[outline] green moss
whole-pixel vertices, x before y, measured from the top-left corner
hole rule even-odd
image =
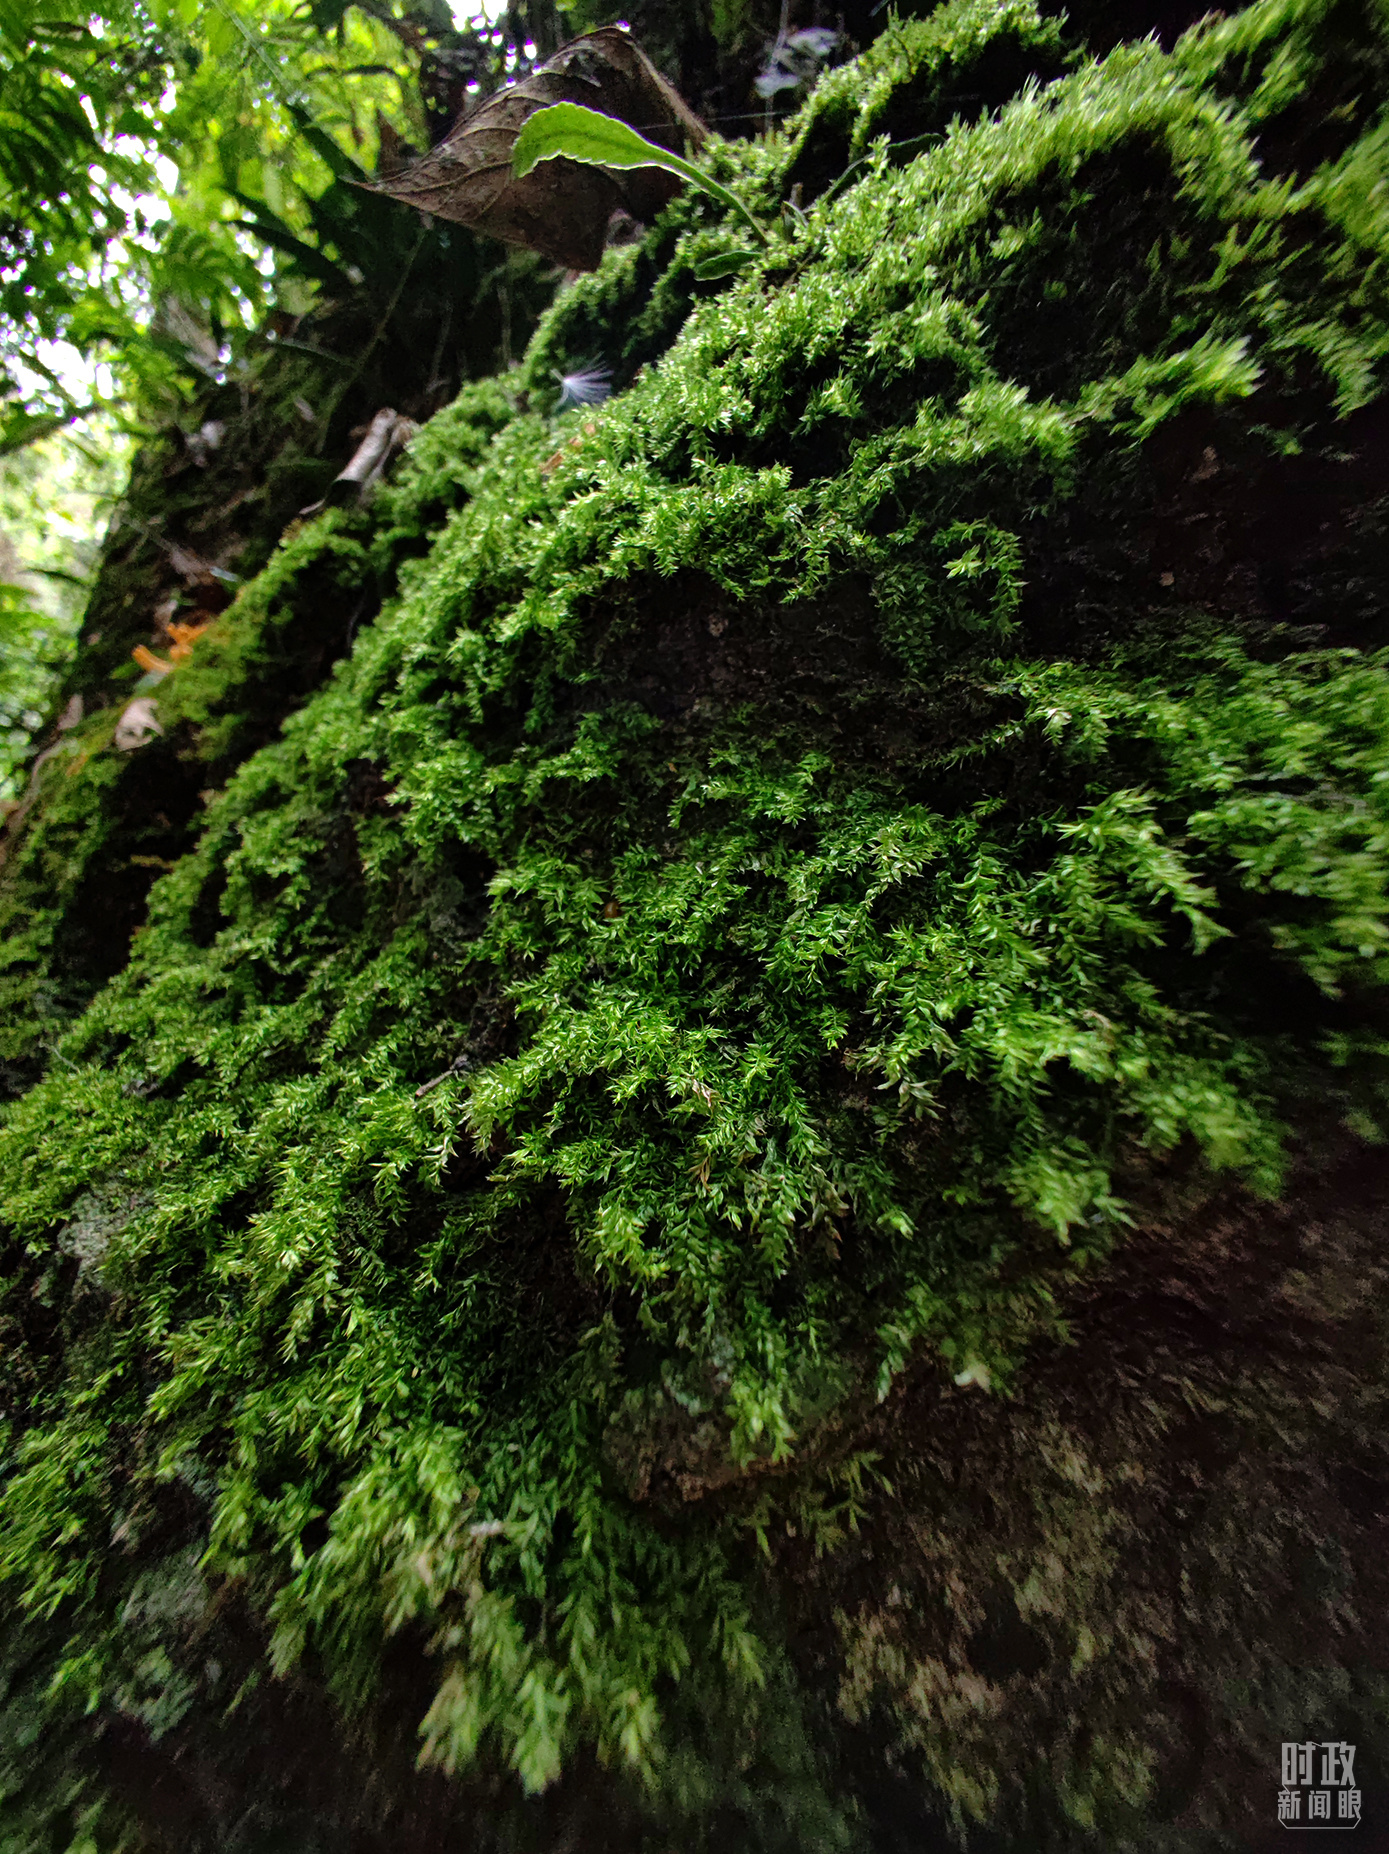
[[[1052,42],[1023,8],[949,7],[825,82],[805,121],[834,117],[872,157],[753,273],[723,291],[693,289],[689,255],[722,232],[691,202],[560,300],[527,361],[528,411],[484,385],[426,428],[410,469],[367,515],[326,517],[293,537],[161,697],[196,752],[228,755],[238,687],[313,599],[376,574],[385,602],[330,678],[208,801],[199,845],[156,883],[132,958],[60,1041],[60,1068],[6,1112],[0,1146],[15,1301],[114,1192],[86,1298],[62,1275],[42,1381],[25,1387],[0,1514],[0,1563],[30,1609],[71,1627],[61,1685],[110,1707],[129,1684],[111,1633],[109,1514],[120,1511],[134,1562],[181,1480],[208,1487],[204,1572],[251,1592],[283,1671],[310,1651],[346,1700],[366,1702],[393,1637],[432,1649],[423,1755],[453,1773],[495,1759],[537,1789],[588,1752],[661,1788],[681,1759],[680,1695],[701,1666],[737,1717],[759,1718],[776,1629],[755,1619],[745,1548],[769,1519],[745,1491],[813,1513],[822,1438],[924,1352],[963,1377],[1005,1385],[1078,1276],[1107,1259],[1153,1166],[1177,1151],[1273,1192],[1300,1090],[1372,1114],[1380,1058],[1361,1000],[1385,977],[1389,661],[1299,641],[1256,610],[1214,610],[1163,586],[1139,541],[1162,448],[1199,436],[1262,463],[1317,443],[1382,391],[1386,324],[1374,126],[1296,189],[1261,172],[1251,116],[1217,81],[1235,54],[1211,27],[1166,57],[1153,42],[1123,47],[892,166],[874,125],[905,86],[935,133],[929,75],[998,32]],[[652,363],[599,414],[541,417],[545,377],[601,328]],[[66,856],[112,766],[99,723],[32,856]],[[802,143],[715,154],[770,196]],[[1240,45],[1282,43],[1303,13],[1259,8]],[[693,1501],[678,1527],[652,1513],[662,1475]],[[1125,540],[1118,556],[1085,537],[1095,513]],[[1279,98],[1315,83],[1309,50]]]
[[[1061,64],[1061,24],[1042,18],[1035,0],[949,0],[920,19],[893,19],[888,29],[861,58],[824,78],[799,119],[795,158],[803,160],[818,138],[843,142],[848,160],[863,157],[874,141],[910,111],[913,137],[945,129],[959,104],[973,105],[960,111],[965,117],[979,114],[979,105],[1001,104],[1032,70],[1050,75]],[[980,94],[981,82],[994,91],[1007,84],[1001,95]]]
[[[0,1060],[23,1069],[50,1054],[53,1040],[87,1001],[96,980],[123,961],[125,936],[141,925],[150,870],[168,866],[186,847],[187,829],[201,801],[276,729],[290,691],[312,685],[318,660],[346,646],[357,616],[375,611],[431,530],[467,495],[480,453],[515,408],[500,383],[488,380],[466,390],[419,435],[413,455],[370,513],[335,508],[308,525],[293,523],[263,571],[252,578],[197,646],[194,656],[154,693],[162,738],[133,758],[115,750],[113,736],[128,695],[67,732],[36,771],[30,799],[36,818],[10,842],[0,902],[4,941],[0,959]],[[88,922],[94,918],[116,946],[87,946]]]

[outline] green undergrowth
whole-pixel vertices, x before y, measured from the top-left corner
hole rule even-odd
[[[681,1695],[711,1690],[730,1717],[787,1717],[774,1624],[758,1617],[748,1566],[774,1517],[832,1545],[874,1496],[870,1462],[825,1445],[915,1357],[1005,1391],[1038,1334],[1064,1334],[1066,1284],[1107,1258],[1165,1154],[1278,1191],[1288,1126],[1311,1097],[1372,1128],[1381,1053],[1372,1006],[1389,958],[1389,659],[1164,585],[1142,535],[1162,445],[1268,462],[1323,444],[1383,391],[1387,212],[1377,117],[1300,179],[1263,172],[1255,125],[1316,86],[1319,5],[1266,2],[1161,49],[1127,44],[968,122],[937,122],[930,74],[1001,35],[1052,58],[1051,34],[1022,7],[951,4],[827,79],[797,138],[711,157],[766,204],[826,121],[866,160],[730,288],[694,286],[692,262],[737,232],[691,200],[558,301],[525,363],[529,409],[493,382],[466,389],[367,513],[327,515],[297,531],[158,698],[191,752],[226,753],[238,679],[296,622],[314,573],[346,596],[372,572],[388,596],[327,683],[207,801],[197,846],[157,881],[128,965],[57,1040],[51,1074],[5,1112],[9,1411],[0,1558],[26,1609],[64,1634],[55,1695],[119,1711],[129,1687],[131,1585],[195,1541],[205,1590],[238,1589],[266,1621],[273,1668],[312,1667],[348,1705],[369,1705],[389,1642],[423,1649],[422,1758],[460,1777],[490,1760],[536,1791],[589,1751],[709,1822],[715,1793],[682,1764]],[[56,916],[114,768],[107,713],[71,735],[29,852]],[[600,411],[545,417],[544,382],[602,336],[633,382]],[[169,1645],[143,1675],[161,1733],[221,1702]],[[929,145],[894,155],[879,124],[905,88]],[[1357,55],[1382,74],[1387,43],[1366,10]],[[1098,508],[1123,545],[1098,557],[1084,511]]]
[[[424,546],[424,537],[467,493],[481,452],[515,407],[500,383],[489,380],[433,420],[417,441],[416,464],[401,482],[386,486],[370,515],[352,508],[331,509],[309,525],[295,522],[263,571],[254,576],[171,681],[137,690],[131,663],[123,693],[59,736],[34,774],[35,824],[11,836],[0,886],[0,1061],[22,1075],[29,1064],[49,1061],[54,1040],[92,994],[92,971],[122,960],[124,933],[141,919],[150,871],[168,867],[186,841],[202,792],[214,791],[265,736],[267,713],[284,712],[285,689],[304,682],[307,664],[346,648],[357,620],[395,588],[399,567]],[[162,733],[133,760],[113,749],[115,731],[130,699],[152,697]],[[114,945],[88,946],[93,918]],[[119,603],[120,574],[107,599]],[[138,580],[130,598],[149,596]]]

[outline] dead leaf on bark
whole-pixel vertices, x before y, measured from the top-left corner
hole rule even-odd
[[[156,735],[162,735],[163,729],[159,721],[155,702],[149,697],[142,697],[129,703],[118,720],[114,736],[114,743],[118,750],[131,751],[143,745]]]
[[[649,223],[683,185],[677,176],[657,168],[636,168],[621,173],[563,159],[544,161],[522,179],[512,175],[512,150],[522,125],[535,111],[559,102],[576,103],[616,118],[671,152],[684,153],[687,142],[699,146],[708,131],[625,30],[607,26],[570,42],[523,81],[500,91],[457,122],[441,144],[402,171],[380,180],[377,190],[425,212],[537,251],[570,270],[594,270],[602,256],[609,219],[618,209]]]
[[[382,408],[375,416],[349,462],[336,478],[323,499],[299,511],[301,516],[310,516],[329,506],[364,499],[384,474],[390,463],[418,432],[418,424],[391,408]]]
[[[188,586],[193,587],[215,584],[216,568],[195,551],[176,542],[168,542],[165,546],[171,567]]]

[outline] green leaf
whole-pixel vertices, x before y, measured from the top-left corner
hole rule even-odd
[[[741,248],[736,250],[719,253],[695,263],[693,273],[696,279],[702,281],[714,280],[735,274],[745,269],[761,255],[758,251],[748,248]]]
[[[649,141],[627,125],[611,117],[575,104],[562,102],[539,109],[524,123],[513,149],[513,172],[519,179],[530,173],[541,161],[560,158],[622,170],[652,165],[673,172],[746,220],[764,245],[768,236],[752,213],[737,196],[690,162]]]
[[[31,11],[18,0],[0,0],[0,34],[9,39],[18,47],[27,49],[33,23]]]
[[[14,454],[34,442],[62,428],[74,414],[66,413],[47,415],[32,414],[21,408],[13,408],[0,421],[0,457]]]
[[[263,202],[239,191],[232,191],[232,198],[251,209],[251,216],[232,222],[255,234],[267,244],[296,260],[303,272],[332,289],[343,290],[351,287],[345,271],[323,252],[295,235],[289,226]]]
[[[312,116],[302,104],[291,102],[287,106],[303,137],[338,178],[363,180],[367,178],[365,171],[317,124]]]

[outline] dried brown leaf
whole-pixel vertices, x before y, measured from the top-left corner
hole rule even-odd
[[[129,703],[118,720],[114,736],[114,744],[120,751],[133,751],[164,731],[159,721],[156,704],[151,697],[141,697]]]
[[[324,498],[300,511],[301,517],[315,514],[327,505],[354,501],[367,496],[381,478],[394,458],[416,434],[418,427],[414,421],[398,413],[392,408],[382,408],[374,417],[348,463],[335,479]]]
[[[511,171],[512,150],[522,125],[536,110],[560,102],[576,103],[618,119],[672,153],[684,153],[686,143],[701,144],[707,130],[625,30],[609,26],[572,40],[522,82],[496,93],[458,123],[436,148],[401,172],[380,180],[378,190],[431,214],[535,251],[572,270],[594,270],[602,256],[609,220],[616,210],[649,223],[683,184],[677,176],[655,167],[619,172],[562,159],[545,161],[520,180]]]

